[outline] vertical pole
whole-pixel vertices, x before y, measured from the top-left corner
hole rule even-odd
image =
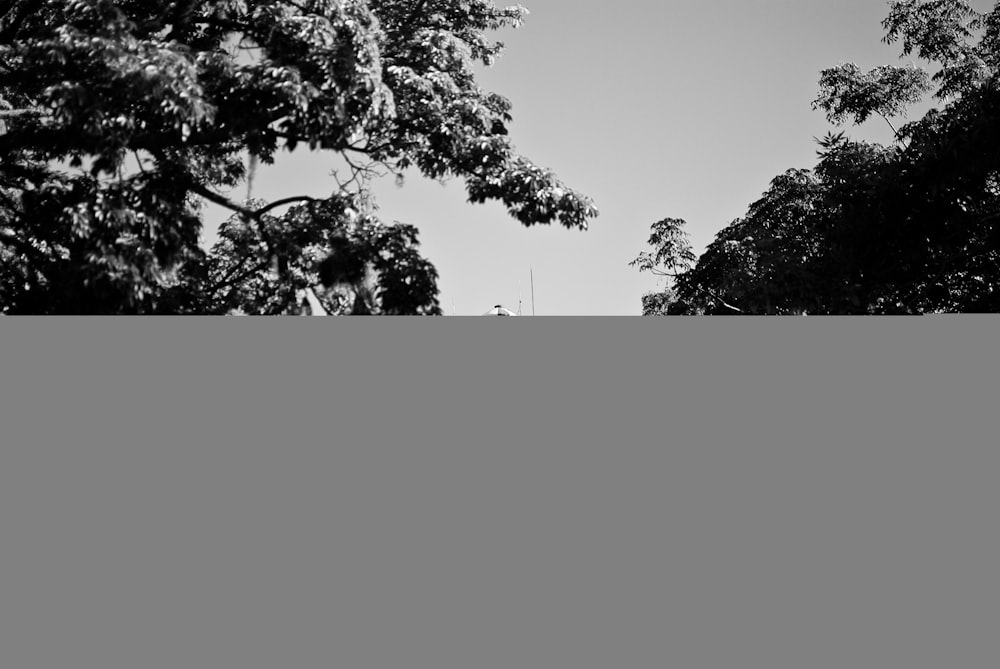
[[[532,314],[534,317],[535,313],[534,290],[533,277],[533,270],[529,265],[529,269],[531,278],[531,286],[532,308]]]

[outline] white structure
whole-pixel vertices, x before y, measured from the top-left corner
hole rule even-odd
[[[493,309],[482,315],[487,316],[517,316],[514,312],[505,308],[501,305],[497,304]]]

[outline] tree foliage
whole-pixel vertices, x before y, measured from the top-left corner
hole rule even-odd
[[[12,0],[0,8],[0,311],[9,313],[295,313],[303,291],[313,291],[332,313],[439,313],[435,269],[419,255],[416,229],[403,224],[385,225],[378,220],[366,186],[373,174],[415,169],[428,178],[463,178],[470,202],[499,201],[525,226],[554,223],[582,230],[597,213],[590,201],[517,153],[504,125],[510,121],[510,101],[477,85],[475,66],[492,64],[503,48],[490,34],[520,24],[527,10],[482,0],[182,0],[158,3],[124,0]],[[236,201],[227,194],[252,176],[252,166],[301,147],[337,153],[349,167],[350,178],[332,183],[329,198],[295,195],[273,203]],[[199,247],[205,201],[231,209],[214,249]],[[363,266],[346,281],[332,266]]]
[[[644,297],[644,313],[751,314],[911,314],[934,312],[1000,312],[1000,3],[983,15],[961,0],[909,0],[892,2],[884,25],[887,42],[901,42],[903,55],[916,54],[928,67],[879,67],[864,74],[853,63],[822,71],[819,96],[814,103],[832,123],[862,122],[874,114],[890,121],[931,91],[941,105],[894,131],[895,141],[889,145],[851,140],[842,131],[820,139],[817,165],[811,170],[790,170],[774,179],[760,199],[749,207],[747,214],[722,230],[690,269],[670,274],[671,284],[661,297]],[[643,252],[636,261],[640,270],[662,272],[665,258],[675,257],[669,243],[650,238],[656,253]],[[678,231],[685,222],[674,220]]]

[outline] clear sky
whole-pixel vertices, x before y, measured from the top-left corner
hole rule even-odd
[[[468,205],[461,181],[441,185],[412,173],[401,188],[390,179],[374,187],[384,222],[403,221],[419,227],[422,252],[438,267],[441,306],[446,314],[478,315],[499,303],[529,315],[532,309],[529,270],[533,270],[535,311],[539,315],[639,315],[642,294],[657,287],[657,280],[627,265],[645,246],[651,222],[667,217],[684,218],[699,254],[721,228],[742,215],[776,175],[790,168],[810,168],[815,164],[816,138],[832,129],[820,112],[811,110],[820,70],[851,61],[864,68],[898,62],[900,45],[884,45],[881,23],[889,10],[885,0],[521,0],[530,12],[522,28],[496,33],[508,49],[493,67],[482,72],[480,84],[509,98],[513,105],[510,135],[518,151],[540,165],[553,169],[567,185],[593,198],[601,214],[584,233],[555,226],[522,227],[498,204]],[[294,194],[329,195],[334,158],[299,150],[258,172],[252,195],[271,200]],[[884,143],[892,134],[880,118],[852,133]],[[974,0],[971,4],[982,12],[993,6],[992,0]]]

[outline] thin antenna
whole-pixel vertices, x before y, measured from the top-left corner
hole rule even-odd
[[[535,316],[534,288],[533,279],[533,270],[529,265],[529,269],[531,277],[531,288],[532,310],[532,315]]]

